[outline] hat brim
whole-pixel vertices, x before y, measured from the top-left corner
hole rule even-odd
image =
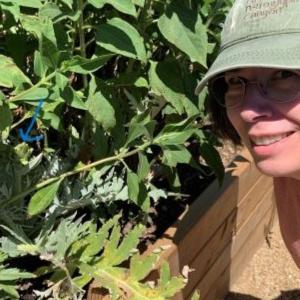
[[[200,94],[210,79],[223,72],[234,69],[252,67],[277,68],[282,69],[286,68],[291,69],[300,69],[300,32],[288,33],[257,37],[253,39],[237,42],[221,51],[216,59],[204,77],[199,83],[195,91],[196,95]]]

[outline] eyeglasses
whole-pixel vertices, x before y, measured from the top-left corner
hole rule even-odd
[[[244,78],[232,75],[222,75],[214,78],[209,82],[208,87],[209,91],[213,96],[218,104],[226,108],[241,107],[245,94],[247,85],[252,84],[256,85],[261,95],[267,99],[275,103],[284,103],[294,101],[300,90],[300,75],[291,70],[280,70],[263,81],[265,82],[257,81],[249,81]]]

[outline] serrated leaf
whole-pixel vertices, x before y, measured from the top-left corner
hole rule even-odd
[[[113,219],[109,219],[107,222],[102,225],[98,232],[95,232],[88,235],[84,240],[87,244],[81,256],[80,260],[83,262],[87,262],[96,255],[102,250],[109,235],[109,231],[113,226],[116,222],[120,216],[116,215]],[[80,244],[83,241],[79,241]]]
[[[30,200],[27,210],[28,214],[32,216],[36,215],[44,211],[53,201],[57,193],[59,188],[62,181],[61,179],[57,181],[53,183],[52,183],[36,192],[32,197]]]
[[[93,277],[86,274],[85,275],[74,277],[76,278],[72,278],[72,281],[77,287],[82,288],[88,284],[93,278]]]
[[[1,290],[3,291],[13,299],[19,299],[19,295],[17,291],[16,286],[13,285],[8,283],[4,284],[0,283],[0,292]]]
[[[171,277],[169,265],[165,262],[163,262],[163,263],[160,270],[160,277],[159,281],[160,285],[165,286],[167,285]]]
[[[135,248],[136,248],[139,242],[139,238],[142,234],[145,228],[141,225],[136,225],[133,230],[132,230],[126,235],[122,241],[122,242],[115,253],[113,257],[110,258],[110,262],[112,266],[114,266],[118,265],[131,256],[131,255],[130,251]]]
[[[105,247],[103,255],[104,256],[103,263],[105,263],[109,266],[111,266],[111,262],[113,258],[114,258],[117,251],[117,249],[121,236],[120,227],[119,225],[115,225],[113,228],[110,238]]]
[[[31,278],[35,277],[34,274],[26,272],[21,272],[19,269],[15,268],[9,268],[11,269],[6,269],[0,270],[0,281],[10,281],[19,279],[23,278]]]
[[[109,51],[128,57],[140,60],[145,63],[147,62],[147,57],[143,39],[139,33],[132,25],[125,21],[119,18],[113,18],[106,23],[99,26],[98,31],[96,37],[96,42],[102,47]]]
[[[158,259],[158,255],[152,254],[144,258],[137,254],[137,255],[132,256],[130,263],[130,275],[133,279],[134,280],[139,281],[143,279],[150,273]]]
[[[173,0],[168,6],[164,14],[158,19],[158,27],[166,39],[188,55],[193,62],[197,62],[206,68],[206,56],[208,51],[207,30],[206,26],[202,24],[202,21],[200,15],[197,10],[189,9],[182,0]]]
[[[180,277],[172,277],[163,287],[163,289],[160,295],[167,298],[172,297],[179,291],[184,288],[184,287],[186,284],[184,281],[184,279]]]

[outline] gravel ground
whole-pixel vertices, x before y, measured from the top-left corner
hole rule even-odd
[[[287,250],[282,239],[277,218],[276,220],[269,240],[270,242],[270,248],[266,241],[256,253],[248,264],[240,277],[231,289],[231,293],[224,299],[229,300],[300,300],[300,271],[294,263]]]

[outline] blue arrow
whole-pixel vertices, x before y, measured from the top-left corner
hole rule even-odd
[[[30,123],[25,133],[25,135],[23,129],[19,129],[19,133],[21,138],[24,142],[32,142],[37,141],[37,142],[43,139],[43,135],[35,136],[31,137],[29,134],[32,129],[37,117],[38,117],[40,111],[42,107],[45,100],[44,99],[40,100],[38,105],[35,111]]]

